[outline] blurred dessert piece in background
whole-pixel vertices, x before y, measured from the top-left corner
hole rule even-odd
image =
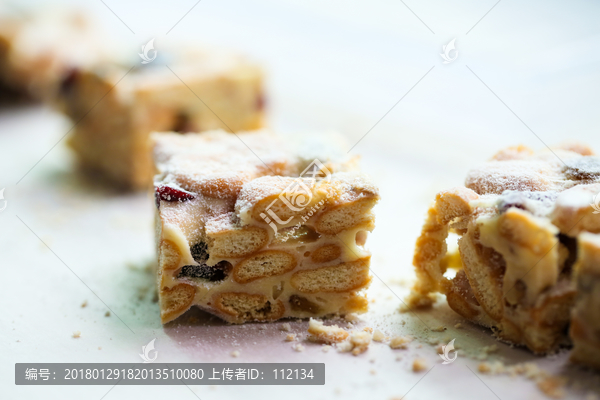
[[[37,100],[51,102],[55,100],[61,85],[73,68],[84,68],[100,62],[109,62],[117,51],[100,29],[83,11],[65,9],[57,10],[44,9],[30,12],[4,5],[0,7],[0,91],[10,92]]]
[[[520,145],[500,151],[488,162],[469,172],[464,186],[438,193],[428,212],[426,221],[417,242],[413,261],[418,279],[409,300],[412,307],[431,305],[437,292],[444,294],[451,308],[467,319],[492,329],[501,340],[527,347],[535,353],[553,352],[562,344],[569,344],[568,330],[576,295],[580,298],[574,317],[571,336],[582,340],[584,330],[588,338],[595,334],[596,340],[584,342],[599,351],[597,310],[600,303],[597,292],[590,291],[594,264],[597,272],[599,257],[587,232],[600,234],[600,213],[595,212],[593,205],[600,211],[600,161],[587,146],[565,146],[537,152]],[[450,232],[458,236],[458,254],[449,253],[447,241]],[[596,304],[594,311],[583,311],[584,305]],[[578,265],[580,272],[577,286],[573,277]]]
[[[173,131],[183,134],[214,129],[223,129],[233,132],[256,129],[263,126],[264,108],[263,75],[260,68],[242,57],[217,51],[179,50],[171,53],[159,49],[157,58],[145,66],[133,50],[131,63],[100,63],[88,68],[73,69],[61,86],[59,104],[62,111],[76,123],[69,142],[76,154],[79,162],[84,169],[101,173],[117,185],[129,189],[149,188],[155,171],[152,160],[149,136],[152,131]]]
[[[366,312],[368,304],[364,290],[370,283],[370,253],[365,247],[368,233],[374,229],[373,207],[379,199],[378,191],[369,178],[357,172],[357,158],[347,155],[340,136],[322,134],[281,137],[265,131],[246,132],[237,137],[224,131],[213,131],[200,134],[155,133],[155,159],[159,173],[154,180],[157,209],[156,230],[159,263],[157,279],[162,324],[178,317],[194,305],[231,323],[243,323],[249,321],[269,321],[290,317],[301,318],[330,316]]]
[[[24,12],[20,8],[0,6],[0,90],[11,95],[22,95],[51,104],[69,117],[73,126],[69,141],[83,170],[96,172],[119,187],[134,190],[150,187],[154,172],[148,135],[153,131],[199,132],[214,129],[223,129],[233,132],[256,129],[263,127],[264,111],[263,72],[257,65],[238,55],[221,51],[169,45],[161,42],[154,50],[154,38],[143,46],[141,55],[138,45],[113,39],[92,23],[90,15],[67,9]]]

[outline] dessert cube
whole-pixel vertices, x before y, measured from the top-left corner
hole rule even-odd
[[[270,321],[288,317],[306,318],[366,312],[367,300],[364,291],[371,279],[369,272],[370,254],[365,247],[367,234],[374,229],[373,207],[379,199],[378,191],[369,178],[356,172],[357,160],[345,154],[338,137],[329,135],[302,136],[297,138],[284,138],[265,131],[247,132],[236,136],[219,130],[200,134],[154,133],[156,167],[159,172],[155,179],[157,213],[156,232],[158,251],[158,289],[162,323],[166,323],[178,317],[194,305],[231,323],[243,323],[247,321]]]

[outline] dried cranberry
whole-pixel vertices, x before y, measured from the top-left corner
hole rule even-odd
[[[256,109],[260,111],[262,111],[265,107],[265,105],[266,101],[264,96],[262,93],[258,95],[256,99]]]
[[[60,93],[65,96],[69,95],[72,91],[80,75],[80,71],[76,68],[71,68],[64,76],[60,84]]]
[[[160,204],[160,200],[172,202],[177,201],[182,202],[196,198],[195,194],[184,190],[180,188],[177,188],[170,186],[165,185],[156,187],[155,192],[155,197],[157,206],[158,208]]]

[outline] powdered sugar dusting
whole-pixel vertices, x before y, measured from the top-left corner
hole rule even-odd
[[[589,183],[600,180],[600,160],[593,156],[583,156],[575,152],[557,148],[553,153],[547,150],[534,153],[527,149],[514,148],[510,151],[498,153],[502,155],[470,171],[467,176],[465,186],[480,194],[501,194],[507,190],[527,192],[540,192],[563,191],[585,180]]]
[[[161,219],[166,222],[173,222],[184,228],[186,237],[202,237],[206,230],[215,231],[226,230],[243,225],[244,216],[257,202],[270,196],[277,196],[296,180],[298,176],[313,160],[318,159],[332,174],[332,182],[327,181],[327,187],[323,189],[318,183],[310,188],[315,192],[322,189],[331,192],[331,202],[351,201],[365,195],[378,196],[378,191],[367,176],[353,172],[357,167],[357,156],[347,156],[341,136],[332,134],[297,135],[290,138],[276,135],[266,130],[243,132],[236,135],[221,131],[214,131],[197,134],[158,133],[151,134],[155,144],[154,158],[159,173],[155,178],[155,185],[181,188],[195,194],[198,198],[177,205],[171,204],[160,209]],[[199,222],[193,221],[206,221],[206,226]]]

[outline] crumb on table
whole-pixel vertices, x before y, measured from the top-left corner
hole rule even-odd
[[[290,323],[283,323],[280,328],[282,331],[286,331],[287,332],[291,331],[291,327]]]
[[[564,397],[565,393],[564,389],[566,382],[564,378],[555,376],[549,376],[537,382],[538,388],[546,395],[551,398],[560,399]]]
[[[408,344],[412,341],[412,338],[411,338],[407,336],[397,336],[393,338],[392,338],[389,344],[390,348],[395,349],[406,349]]]
[[[385,336],[379,329],[375,329],[373,333],[373,338],[372,336],[373,341],[379,342],[383,342],[385,340]]]
[[[293,346],[292,348],[297,352],[302,352],[306,349],[305,348],[302,344],[298,343],[294,345]]]
[[[413,361],[412,368],[413,372],[421,372],[427,369],[427,365],[426,360],[425,360],[422,358],[417,358]]]
[[[285,341],[288,342],[295,341],[296,339],[296,334],[287,334],[285,338]]]
[[[361,331],[363,332],[353,332],[350,338],[350,341],[353,347],[352,354],[356,356],[366,351],[371,343],[372,337],[369,332]]]
[[[340,328],[336,325],[326,326],[320,321],[311,318],[309,321],[308,333],[309,333],[308,339],[312,341],[326,343],[334,343],[341,342],[346,339],[350,335],[344,329]]]

